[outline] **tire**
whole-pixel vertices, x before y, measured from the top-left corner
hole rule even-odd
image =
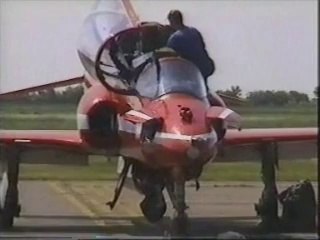
[[[187,214],[184,212],[178,216],[174,216],[172,220],[171,230],[171,234],[174,236],[186,236],[188,235],[189,223]]]
[[[18,193],[17,184],[16,186],[10,183],[9,176],[16,178],[18,173],[16,164],[19,164],[12,161],[13,166],[9,175],[9,173],[8,159],[0,148],[0,178],[1,176],[0,185],[0,229],[7,229],[12,227],[14,223],[14,217],[19,215],[20,207],[18,204]],[[18,181],[13,181],[16,182]]]

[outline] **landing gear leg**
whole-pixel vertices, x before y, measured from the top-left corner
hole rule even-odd
[[[278,231],[279,224],[278,209],[278,192],[276,184],[276,179],[275,168],[278,167],[278,156],[277,147],[276,143],[262,143],[260,146],[260,151],[262,159],[262,169],[261,169],[264,186],[261,197],[258,204],[255,204],[255,209],[257,213],[261,218],[261,222],[259,224],[259,230],[265,232],[269,232]]]
[[[19,204],[18,193],[18,186],[19,164],[19,152],[16,148],[12,147],[6,147],[0,150],[0,172],[1,176],[0,189],[0,228],[4,229],[12,227],[14,222],[14,217],[18,217],[20,213],[21,208]]]
[[[168,193],[173,205],[174,211],[170,231],[172,235],[180,236],[184,236],[187,235],[188,225],[188,217],[186,212],[184,211],[188,208],[185,202],[185,180],[180,176],[177,177],[179,178],[175,178],[175,181],[167,184],[167,189]]]
[[[128,158],[124,158],[125,161],[124,166],[120,174],[118,179],[116,188],[115,189],[114,198],[110,201],[106,203],[110,208],[112,210],[116,204],[119,198],[126,180],[129,169],[130,169],[131,163]]]

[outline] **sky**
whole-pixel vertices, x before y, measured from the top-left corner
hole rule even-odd
[[[212,89],[226,89],[233,85],[239,85],[245,92],[257,90],[295,90],[311,94],[318,83],[317,78],[318,39],[317,28],[317,0],[309,0],[205,0],[133,0],[132,3],[141,20],[158,21],[162,23],[167,23],[166,16],[170,9],[180,9],[184,15],[186,25],[198,28],[203,35],[208,50],[216,65],[216,71],[209,79],[209,84]],[[94,0],[48,0],[44,1],[36,0],[0,0],[0,93],[55,81],[62,80],[82,75],[83,70],[76,52],[76,46],[82,22],[89,13],[94,3]]]

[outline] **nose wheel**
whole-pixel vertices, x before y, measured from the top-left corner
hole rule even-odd
[[[173,205],[173,210],[174,210],[171,222],[170,231],[170,235],[177,236],[187,236],[188,234],[189,219],[186,210],[188,208],[185,201],[185,180],[179,176],[178,178],[177,178],[172,182],[167,183],[166,188],[168,192],[171,201]]]

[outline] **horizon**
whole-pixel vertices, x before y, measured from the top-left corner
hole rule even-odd
[[[244,92],[241,86],[239,84],[238,86],[240,87],[241,91],[241,96],[243,97],[247,97],[247,94],[251,93],[249,92],[264,91],[270,91],[274,92],[279,91],[284,91],[288,93],[291,91],[297,91],[299,93],[303,94],[307,94],[310,100],[315,99],[313,98],[318,98],[314,93],[308,94],[310,93],[295,90],[291,90],[267,89],[261,89],[253,90],[248,92]],[[232,85],[226,88],[216,89],[216,91],[224,91],[231,90],[231,86],[232,87],[237,85]],[[61,91],[61,92],[71,86],[66,86],[68,87],[60,87],[55,89],[55,91]],[[73,85],[75,86],[71,88],[76,88],[77,86],[84,85],[82,84],[79,85]]]

